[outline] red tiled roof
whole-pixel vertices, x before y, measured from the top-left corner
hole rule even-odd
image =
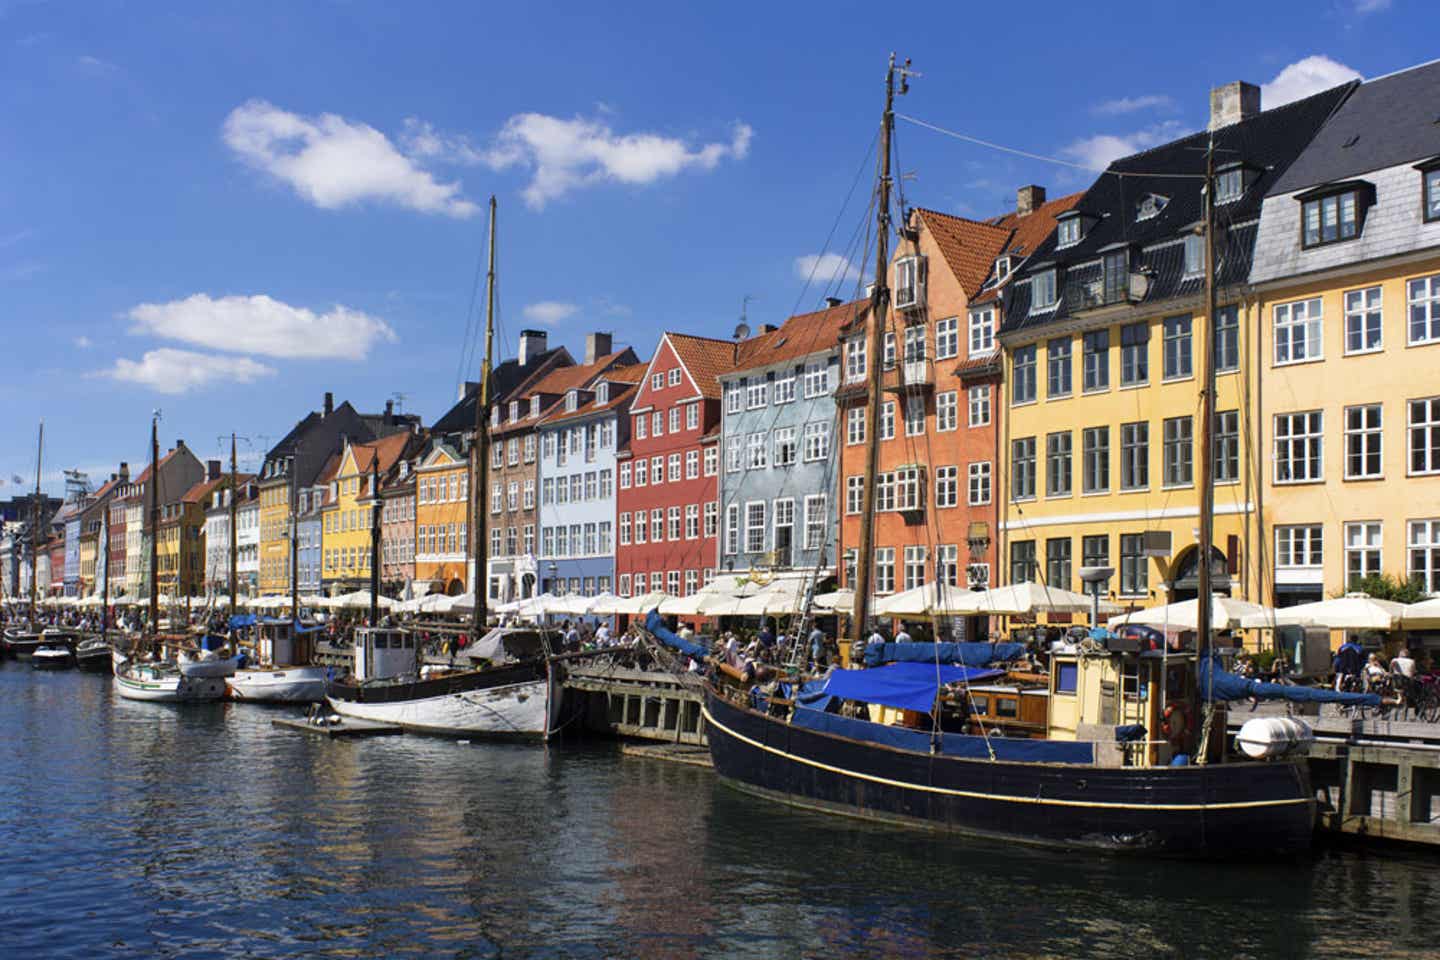
[[[1025,256],[1031,254],[1055,227],[1055,221],[1058,216],[1074,207],[1085,194],[1081,191],[1047,202],[1027,215],[1022,217],[1013,211],[998,217],[991,221],[994,225],[1015,231],[1012,237],[1004,252]]]
[[[409,431],[402,431],[369,443],[352,445],[352,449],[357,469],[362,473],[368,473],[376,466],[381,473],[387,472],[401,456],[411,438]]]
[[[613,389],[611,399],[605,404],[597,406],[594,402],[580,404],[575,411],[566,411],[561,403],[552,404],[552,413],[541,417],[539,422],[543,425],[549,425],[594,414],[600,412],[609,411],[629,402],[633,399],[637,391],[633,385],[618,385]],[[642,377],[645,365],[632,365],[640,368]]]
[[[648,360],[637,363],[615,368],[605,372],[603,379],[616,383],[638,384],[643,381],[648,367]]]
[[[989,275],[995,259],[1005,250],[1012,231],[1001,227],[917,207],[916,214],[929,230],[949,268],[965,292],[967,299],[976,295]]]
[[[226,477],[218,477],[213,479],[203,480],[195,484],[185,493],[180,498],[181,502],[188,503],[198,503],[222,481]]]
[[[688,370],[702,396],[709,399],[720,399],[722,392],[717,377],[735,368],[738,360],[742,360],[750,353],[757,338],[737,344],[733,342],[673,332],[668,332],[667,336],[675,353]]]
[[[647,364],[635,363],[617,367],[613,366],[620,359],[634,355],[630,348],[600,357],[593,363],[555,369],[522,392],[518,391],[511,396],[521,404],[523,412],[520,419],[505,422],[489,431],[492,438],[504,436],[511,432],[530,427],[545,419],[559,402],[554,400],[547,406],[542,406],[540,418],[528,417],[528,405],[530,397],[538,395],[562,396],[571,389],[585,389],[597,378],[615,379],[618,371],[626,371],[633,367],[639,371],[636,378],[642,378]]]
[[[861,299],[808,313],[792,316],[778,329],[741,343],[742,359],[726,373],[764,366],[813,354],[835,346],[839,340],[841,330],[865,317],[868,313],[869,299]]]

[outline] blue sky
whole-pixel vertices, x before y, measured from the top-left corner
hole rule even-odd
[[[430,423],[450,405],[469,355],[467,317],[490,193],[499,200],[500,356],[513,354],[519,329],[538,325],[578,356],[587,330],[610,330],[646,357],[664,328],[727,337],[748,294],[751,322],[776,322],[819,303],[826,285],[804,277],[839,217],[830,251],[843,257],[862,214],[870,170],[844,214],[841,208],[877,127],[885,57],[894,48],[922,73],[898,109],[940,127],[1089,165],[1204,127],[1209,87],[1238,78],[1266,84],[1267,104],[1358,75],[1376,76],[1433,58],[1433,7],[1403,0],[1185,4],[690,4],[90,3],[0,1],[0,479],[34,476],[34,424],[47,420],[47,486],[58,490],[61,467],[101,474],[145,457],[150,410],[163,409],[162,443],[181,437],[201,455],[216,456],[219,436],[238,431],[256,452],[332,392],[371,412],[396,392]],[[901,122],[897,135],[909,202],[976,218],[1008,210],[1021,183],[1042,183],[1056,196],[1088,185],[1086,172],[982,149]]]

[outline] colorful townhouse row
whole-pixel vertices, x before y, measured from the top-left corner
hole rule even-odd
[[[223,591],[234,537],[244,592],[288,593],[293,563],[300,592],[332,594],[369,586],[372,538],[380,531],[380,579],[387,594],[484,589],[495,603],[548,593],[692,594],[722,575],[818,571],[844,586],[855,582],[867,445],[878,437],[872,584],[883,595],[937,580],[970,588],[1033,580],[1076,590],[1081,567],[1112,567],[1111,596],[1142,607],[1195,595],[1198,577],[1200,401],[1207,350],[1216,368],[1212,572],[1216,589],[1280,606],[1336,594],[1363,576],[1384,572],[1440,593],[1440,339],[1440,128],[1434,123],[1440,64],[1429,64],[1263,110],[1258,87],[1236,82],[1211,91],[1209,128],[1116,161],[1086,190],[1051,200],[1040,186],[1020,187],[1014,209],[984,220],[913,208],[899,218],[879,357],[869,356],[871,298],[838,301],[729,340],[665,331],[646,359],[594,332],[578,361],[541,331],[522,331],[516,355],[490,372],[488,409],[477,412],[478,383],[464,383],[454,406],[426,429],[415,415],[364,414],[327,396],[236,485],[178,444],[161,463],[160,578],[163,590]],[[126,467],[94,494],[67,499],[46,523],[39,578],[45,591],[86,593],[103,574],[116,594],[142,591],[148,564],[148,469],[132,480]],[[1216,316],[1206,315],[1206,158],[1214,156]],[[486,470],[471,463],[477,421],[489,432]],[[880,364],[878,419],[868,422],[870,371]],[[471,530],[487,530],[484,570],[476,574]],[[110,510],[109,550],[97,549],[102,503]]]

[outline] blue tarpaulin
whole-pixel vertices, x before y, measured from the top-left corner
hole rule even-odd
[[[867,645],[865,652],[865,664],[872,667],[891,662],[906,662],[954,664],[975,667],[984,666],[993,662],[1004,662],[1020,658],[1024,655],[1025,645],[1021,643],[996,643],[980,642],[958,643],[912,643],[888,643]]]
[[[865,670],[834,670],[825,681],[824,692],[831,696],[929,713],[932,709],[940,684],[986,679],[1001,675],[1004,671],[945,665],[938,666],[932,663],[896,663]]]
[[[229,628],[232,630],[247,628],[253,626],[257,621],[255,614],[237,614],[229,617]]]
[[[697,660],[706,656],[708,652],[704,646],[685,640],[664,626],[664,622],[657,610],[653,610],[648,614],[645,624],[645,629],[653,635],[665,645]]]
[[[939,752],[947,756],[989,760],[993,750],[994,759],[1008,761],[1087,764],[1094,761],[1093,743],[1081,741],[1058,741],[997,737],[986,738],[981,736],[943,732],[938,739]],[[931,753],[931,734],[925,731],[871,722],[804,708],[795,710],[791,725],[911,751],[925,753]]]
[[[1198,686],[1207,699],[1214,701],[1232,701],[1252,698],[1265,699],[1283,699],[1291,702],[1336,703],[1357,706],[1380,706],[1380,698],[1374,694],[1337,692],[1332,689],[1263,682],[1242,677],[1219,668],[1219,663],[1212,658],[1200,662],[1197,671]]]

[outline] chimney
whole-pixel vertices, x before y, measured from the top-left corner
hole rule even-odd
[[[826,308],[832,308],[840,306],[843,302],[842,298],[833,296],[827,296],[825,299]]]
[[[1261,109],[1261,92],[1258,86],[1241,81],[1235,81],[1212,89],[1210,93],[1210,113],[1209,130],[1213,131],[1236,123],[1249,118],[1259,113]]]
[[[221,474],[221,461],[212,459],[206,461],[206,480],[215,480],[219,478]]]
[[[544,331],[530,329],[521,331],[519,343],[518,362],[521,367],[527,366],[547,349],[547,335]]]
[[[387,400],[385,404],[383,421],[386,426],[392,425],[394,421],[394,405],[393,400]]]
[[[172,449],[177,450],[182,450],[186,449],[185,443],[183,439],[177,439],[175,448]]]
[[[120,462],[119,476],[122,482],[128,482],[130,477],[130,472],[128,462]]]
[[[1016,209],[1017,215],[1023,217],[1033,212],[1046,202],[1046,189],[1042,186],[1033,184],[1020,187],[1017,191],[1017,204]]]
[[[608,355],[612,352],[612,334],[607,332],[597,332],[586,335],[585,364],[591,364],[597,361],[600,357]]]
[[[758,336],[774,332],[778,329],[777,325],[770,323],[764,323],[759,326],[755,336]]]
[[[328,391],[324,393],[323,410],[323,415],[328,416],[332,414],[334,409],[333,393]]]

